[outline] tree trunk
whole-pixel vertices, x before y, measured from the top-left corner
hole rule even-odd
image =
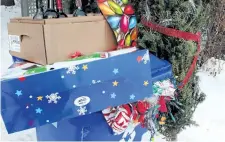
[[[14,0],[1,0],[1,5],[10,6],[14,6],[15,4]]]

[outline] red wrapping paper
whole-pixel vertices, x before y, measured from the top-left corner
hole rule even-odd
[[[139,102],[132,104],[128,104],[112,108],[108,108],[102,111],[103,114],[107,122],[112,129],[115,135],[118,135],[123,133],[127,128],[130,123],[138,124],[139,123],[143,124],[144,123],[144,119],[145,113],[150,106],[148,102],[141,101],[137,101]]]

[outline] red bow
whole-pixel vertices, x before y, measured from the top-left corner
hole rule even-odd
[[[77,52],[71,54],[70,57],[70,58],[74,59],[72,58],[76,58],[82,56],[82,54],[81,53],[77,51]]]

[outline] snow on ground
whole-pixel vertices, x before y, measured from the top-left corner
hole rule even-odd
[[[199,125],[199,127],[191,127],[180,133],[178,137],[179,141],[192,142],[224,142],[225,140],[225,110],[224,112],[225,106],[225,101],[224,103],[225,97],[225,68],[224,66],[222,73],[215,77],[210,76],[209,77],[207,73],[199,73],[199,76],[201,80],[199,85],[200,85],[201,90],[207,95],[206,99],[203,103],[199,105],[194,114],[193,118]]]
[[[193,118],[199,125],[198,127],[192,126],[181,132],[178,136],[178,142],[202,142],[200,141],[208,142],[220,142],[225,141],[225,110],[224,112],[225,106],[224,102],[225,98],[225,66],[221,73],[215,77],[210,76],[205,72],[199,72],[200,80],[200,85],[199,83],[201,89],[207,96],[206,100],[201,104],[198,107],[193,117]],[[7,8],[1,5],[1,73],[5,72],[9,66],[12,62],[11,58],[8,52],[9,46],[8,42],[7,23],[10,18],[20,16],[21,11],[19,5],[15,5],[17,6]],[[0,129],[1,135],[1,141],[36,141],[36,134],[35,129],[32,129],[25,131],[9,135],[7,133],[3,122],[0,116],[1,131]],[[160,135],[155,138],[155,142],[165,142]]]
[[[1,69],[0,73],[1,75],[4,71],[5,72],[12,62],[11,56],[8,53],[9,46],[8,39],[7,23],[8,23],[10,18],[21,16],[21,10],[19,6],[20,5],[15,5],[17,6],[9,7],[1,6],[1,12],[0,10],[1,16]]]
[[[8,23],[10,18],[17,17],[21,16],[21,11],[20,6],[17,2],[16,6],[10,7],[1,6],[1,50],[1,69],[0,74],[4,73],[7,69],[12,63],[12,61],[11,57],[8,52],[9,47],[8,40],[7,23]],[[27,130],[29,131],[24,131],[20,133],[16,133],[14,134],[8,135],[1,117],[0,118],[0,126],[1,124],[0,137],[1,137],[0,141],[35,141],[36,139],[36,133],[35,129]]]

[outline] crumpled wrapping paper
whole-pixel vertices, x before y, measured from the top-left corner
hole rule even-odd
[[[137,103],[131,104],[122,105],[117,107],[111,107],[104,110],[102,112],[107,122],[112,129],[114,134],[115,135],[119,135],[123,133],[127,128],[131,122],[135,124],[142,123],[144,122],[144,118],[146,110],[150,107],[149,103],[145,101],[138,101]]]
[[[146,123],[145,118],[150,119],[146,122],[148,123],[152,126],[148,126],[148,128],[151,128],[151,134],[153,139],[155,132],[156,134],[156,125],[158,125],[158,122],[156,122],[158,117],[158,112],[168,112],[166,105],[166,101],[165,98],[174,98],[175,86],[171,81],[170,79],[166,79],[168,80],[159,81],[154,83],[153,88],[153,96],[150,98],[148,98],[143,101],[139,101],[135,103],[131,104],[122,105],[117,107],[111,107],[104,110],[102,112],[107,122],[112,129],[114,135],[119,135],[125,132],[128,127],[128,126],[132,126],[130,124],[135,127],[140,124],[145,127]],[[149,117],[145,117],[150,114],[152,115]]]

